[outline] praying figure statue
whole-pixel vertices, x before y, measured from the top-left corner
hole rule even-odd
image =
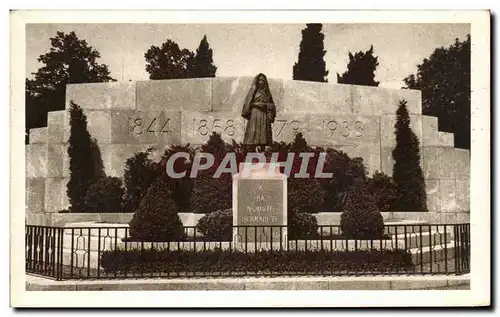
[[[246,127],[243,144],[254,146],[258,149],[262,149],[266,146],[272,145],[272,130],[271,126],[275,119],[276,115],[276,108],[271,94],[269,88],[267,78],[264,74],[260,73],[254,79],[251,87],[247,95],[243,106],[242,117],[248,120]]]

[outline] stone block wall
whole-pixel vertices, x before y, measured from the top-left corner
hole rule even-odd
[[[469,208],[469,151],[454,148],[453,134],[439,131],[437,118],[422,115],[421,91],[388,89],[373,87],[319,83],[274,79],[269,79],[270,89],[277,108],[277,116],[273,128],[273,136],[276,141],[291,141],[297,132],[302,132],[309,143],[341,149],[351,156],[362,157],[370,174],[378,170],[391,175],[393,163],[391,152],[395,145],[394,125],[396,120],[395,113],[400,99],[406,99],[410,115],[411,126],[420,141],[422,166],[426,181],[430,212],[467,212]],[[89,133],[98,141],[107,176],[123,177],[125,160],[136,152],[153,146],[160,155],[164,148],[172,144],[188,144],[197,145],[205,142],[213,131],[220,132],[224,140],[242,142],[246,121],[241,116],[241,108],[253,78],[247,77],[220,77],[215,78],[80,84],[67,85],[66,110],[71,100],[82,107],[87,117]],[[32,129],[30,133],[30,143],[26,148],[26,208],[29,213],[54,212],[69,206],[66,196],[66,185],[69,175],[69,159],[67,153],[69,133],[69,113],[65,110],[48,113],[48,127]]]

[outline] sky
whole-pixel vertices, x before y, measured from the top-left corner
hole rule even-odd
[[[261,72],[272,78],[292,79],[293,64],[297,61],[301,34],[304,24],[26,24],[26,76],[30,78],[32,73],[42,66],[36,59],[50,50],[50,37],[54,37],[57,31],[68,33],[74,30],[79,39],[84,39],[94,48],[100,52],[101,58],[97,61],[108,65],[113,78],[119,80],[148,80],[148,74],[145,70],[144,54],[152,45],[159,46],[168,39],[175,41],[179,46],[195,52],[203,36],[207,35],[209,44],[213,51],[214,64],[218,67],[216,75],[220,77],[231,76],[253,76]],[[380,81],[380,87],[399,88],[403,85],[402,80],[410,74],[415,73],[418,65],[437,48],[450,46],[458,38],[463,41],[470,32],[470,24],[323,24],[326,68],[329,72],[328,79],[330,83],[337,83],[336,74],[345,72],[348,61],[348,53],[368,50],[372,44],[379,63],[374,80]]]

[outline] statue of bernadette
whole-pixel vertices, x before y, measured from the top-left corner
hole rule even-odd
[[[246,97],[242,112],[242,117],[248,120],[246,127],[243,144],[255,146],[267,146],[272,145],[272,130],[271,126],[275,119],[276,115],[276,108],[269,89],[267,78],[264,74],[260,73],[254,79],[251,87]]]

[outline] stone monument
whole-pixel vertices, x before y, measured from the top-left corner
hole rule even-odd
[[[30,142],[26,147],[26,209],[28,217],[49,216],[69,206],[65,188],[69,178],[69,159],[67,155],[69,131],[69,100],[81,106],[87,116],[89,133],[97,140],[107,176],[123,177],[126,160],[136,152],[155,146],[161,154],[164,147],[174,144],[200,145],[206,141],[212,132],[218,132],[227,142],[244,140],[247,120],[242,117],[242,107],[255,77],[217,77],[209,78],[78,84],[66,85],[66,110],[48,112],[48,127],[30,129]],[[272,140],[278,142],[291,142],[297,132],[301,132],[309,144],[342,150],[350,156],[363,158],[369,174],[380,171],[392,176],[393,161],[391,154],[395,144],[394,124],[399,100],[407,100],[412,129],[420,140],[422,167],[426,183],[429,213],[408,213],[408,217],[422,217],[431,222],[444,222],[448,223],[469,221],[469,191],[470,151],[454,147],[453,134],[439,131],[437,117],[422,115],[422,97],[420,91],[414,90],[299,81],[268,78],[268,86],[276,112],[272,128]]]

